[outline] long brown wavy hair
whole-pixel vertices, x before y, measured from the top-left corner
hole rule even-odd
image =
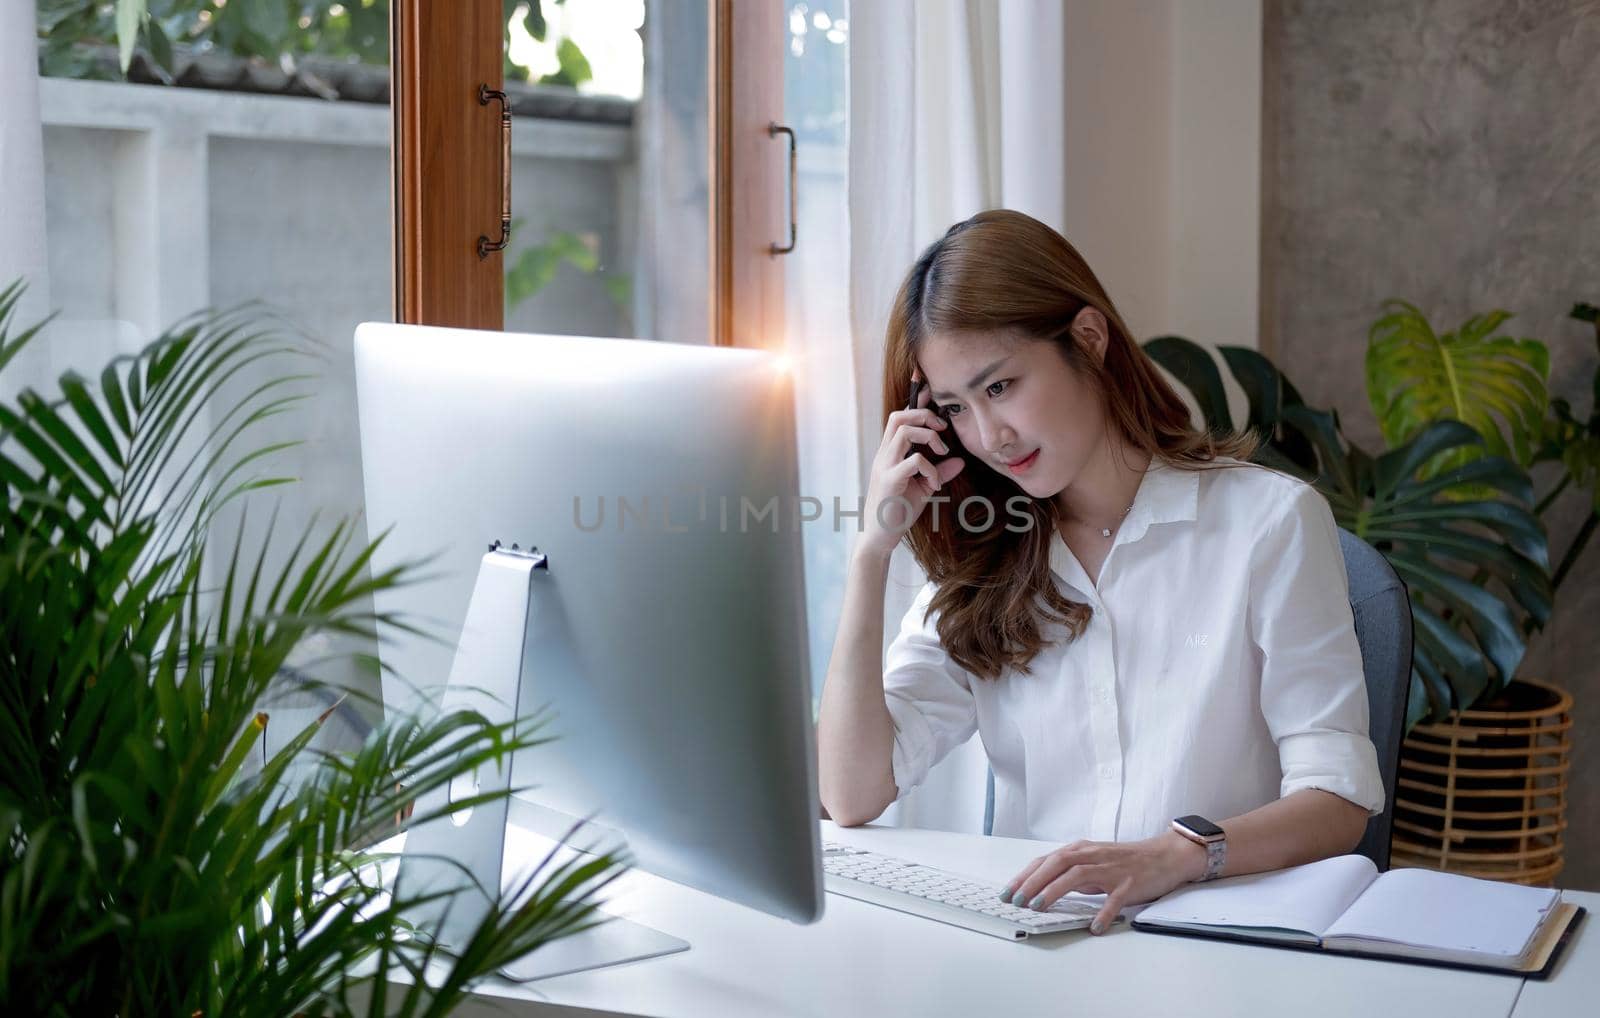
[[[887,330],[883,382],[883,417],[906,407],[919,344],[938,333],[994,332],[1058,344],[1070,367],[1095,383],[1109,421],[1129,445],[1179,469],[1207,469],[1221,456],[1247,460],[1258,445],[1253,434],[1216,435],[1195,429],[1185,404],[1130,333],[1101,284],[1079,252],[1054,229],[1018,211],[990,209],[955,225],[918,257],[896,295]],[[1086,628],[1092,609],[1061,594],[1050,577],[1049,548],[1058,513],[1053,499],[1028,497],[995,473],[970,464],[942,490],[954,508],[973,495],[986,498],[989,505],[1032,514],[1032,526],[1020,533],[1018,516],[997,510],[987,531],[948,526],[935,529],[925,511],[905,536],[918,562],[937,587],[928,610],[940,614],[936,626],[943,647],[962,668],[982,679],[997,679],[1008,666],[1028,673],[1031,660],[1048,644],[1041,631],[1046,624],[1064,623],[1074,641]],[[1069,326],[1084,307],[1098,309],[1108,324],[1109,340],[1102,363],[1078,343]]]

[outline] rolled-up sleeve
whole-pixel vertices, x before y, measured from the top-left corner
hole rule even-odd
[[[902,620],[900,631],[887,650],[884,667],[885,702],[895,727],[892,765],[898,800],[923,782],[931,768],[957,746],[969,739],[976,729],[976,711],[968,674],[949,657],[938,638],[935,626],[937,616],[924,617],[935,589],[931,582],[926,584]]]
[[[1374,746],[1368,735],[1369,711],[1360,650],[1348,601],[1348,586],[1336,527],[1329,505],[1313,487],[1300,484],[1281,515],[1270,526],[1251,558],[1250,629],[1262,660],[1260,707],[1276,745],[1282,772],[1280,796],[1313,787],[1334,793],[1375,815],[1383,810],[1385,795]]]

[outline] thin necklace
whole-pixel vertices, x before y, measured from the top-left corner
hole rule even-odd
[[[1101,528],[1101,536],[1109,538],[1111,536],[1112,532],[1110,528]],[[1125,516],[1130,512],[1134,505],[1130,504],[1130,506],[1126,508],[1120,516]]]

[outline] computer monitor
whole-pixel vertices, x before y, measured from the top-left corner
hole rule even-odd
[[[367,522],[371,535],[387,534],[373,557],[373,571],[427,558],[429,579],[377,594],[377,611],[431,624],[442,642],[381,626],[379,635],[386,709],[408,711],[439,703],[446,681],[512,690],[523,715],[548,706],[553,739],[512,762],[511,786],[534,785],[525,816],[596,817],[623,834],[638,868],[799,923],[816,920],[823,908],[811,696],[808,677],[792,377],[783,358],[766,352],[632,340],[500,333],[368,322],[357,328],[354,349]],[[438,835],[464,848],[490,841],[498,865],[499,837],[465,827]],[[539,562],[489,552],[495,542],[538,550]],[[524,611],[493,591],[519,589],[529,600]],[[462,632],[470,600],[476,621]]]

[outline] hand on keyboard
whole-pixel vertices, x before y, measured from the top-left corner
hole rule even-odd
[[[1095,935],[1105,931],[1124,907],[1150,902],[1189,882],[1205,871],[1205,849],[1171,832],[1133,843],[1077,842],[1035,859],[1001,890],[1013,904],[1046,913],[1070,891],[1106,895],[1090,929]]]
[[[828,891],[968,929],[1018,941],[1032,935],[1085,928],[1099,910],[1099,902],[1064,897],[1048,910],[1029,910],[1002,901],[999,887],[904,860],[842,844],[824,843],[824,867]]]

